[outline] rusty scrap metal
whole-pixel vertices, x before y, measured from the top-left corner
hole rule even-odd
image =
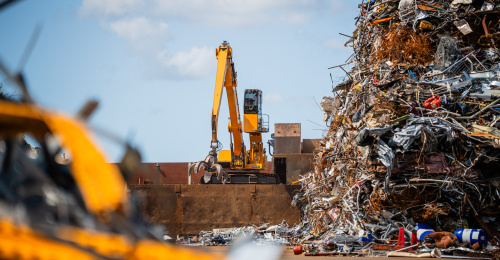
[[[472,245],[453,239],[453,231],[460,228],[482,228],[487,230],[490,245],[481,252],[489,257],[499,257],[493,250],[500,244],[497,235],[500,230],[500,175],[498,171],[500,164],[500,101],[495,91],[500,91],[500,54],[499,50],[500,26],[500,1],[436,0],[372,0],[359,4],[360,14],[356,21],[356,29],[347,43],[353,47],[352,69],[346,73],[346,80],[334,88],[334,98],[325,97],[322,102],[326,121],[330,127],[314,160],[314,171],[302,174],[300,194],[294,197],[293,204],[301,208],[303,221],[297,226],[294,240],[297,245],[313,239],[312,246],[306,246],[306,252],[324,252],[326,244],[334,243],[359,250],[360,254],[373,255],[373,248],[388,248],[399,227],[404,227],[407,233],[417,232],[416,223],[426,223],[438,231],[448,231],[445,243],[439,242],[440,246],[459,251]],[[427,237],[420,246],[434,247],[436,242]],[[365,247],[367,242],[386,246]]]

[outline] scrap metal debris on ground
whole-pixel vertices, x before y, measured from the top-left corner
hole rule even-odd
[[[301,190],[292,203],[301,208],[302,222],[295,229],[294,243],[310,254],[351,253],[370,255],[404,248],[413,244],[412,248],[429,255],[446,257],[452,254],[469,257],[498,258],[500,241],[500,84],[500,0],[372,0],[359,4],[360,14],[356,21],[357,28],[348,42],[353,48],[354,53],[345,64],[353,64],[352,70],[346,72],[348,79],[335,87],[333,97],[325,97],[322,102],[326,120],[331,125],[319,151],[315,156],[315,169],[300,178]],[[405,256],[424,257],[413,252]]]
[[[255,244],[262,245],[291,245],[290,241],[294,230],[289,227],[287,223],[284,221],[277,225],[270,225],[266,223],[259,226],[253,225],[235,228],[224,228],[214,229],[211,231],[201,231],[199,236],[186,237],[182,236],[178,236],[176,243],[179,244],[197,246],[217,246],[232,245],[235,240],[246,239],[252,239]]]

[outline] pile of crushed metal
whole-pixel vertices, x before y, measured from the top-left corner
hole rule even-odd
[[[346,63],[351,65],[346,81],[335,87],[333,97],[326,97],[321,101],[326,120],[331,125],[319,151],[315,156],[315,170],[301,177],[302,190],[294,199],[294,204],[301,208],[302,222],[295,229],[296,234],[294,243],[310,254],[357,253],[367,255],[396,250],[410,246],[417,251],[406,252],[407,256],[420,256],[416,252],[435,256],[451,254],[473,257],[499,257],[500,228],[500,53],[498,49],[500,36],[500,0],[373,0],[359,5],[360,14],[356,22],[357,28],[348,42],[355,52]]]
[[[221,246],[232,245],[236,240],[251,239],[255,243],[259,245],[281,245],[286,246],[291,244],[290,241],[294,233],[294,229],[290,228],[284,220],[281,224],[275,225],[270,225],[267,223],[257,226],[255,225],[251,225],[243,227],[231,228],[224,228],[214,229],[211,231],[204,231],[200,232],[199,236],[178,236],[176,242],[178,244],[196,246]]]

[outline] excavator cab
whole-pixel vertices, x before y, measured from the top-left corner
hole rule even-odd
[[[269,120],[268,115],[262,114],[262,91],[258,89],[246,89],[244,96],[244,132],[249,133],[253,133],[257,132],[261,133],[265,133],[269,131]]]
[[[257,89],[246,89],[244,94],[245,98],[244,107],[244,114],[262,114],[262,91]]]

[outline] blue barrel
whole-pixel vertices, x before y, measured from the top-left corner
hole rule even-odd
[[[426,224],[422,223],[417,223],[416,228],[417,233],[417,237],[418,241],[422,241],[424,240],[424,236],[431,234],[435,232],[431,227]]]
[[[365,237],[359,237],[357,241],[358,241],[359,244],[364,245],[372,241],[373,240],[373,236],[370,234],[369,234]]]
[[[488,244],[488,239],[487,234],[484,230],[480,229],[466,229],[460,228],[462,229],[456,229],[454,233],[457,237],[459,241],[463,243],[466,242],[470,242],[471,245],[476,244],[474,243],[479,242],[485,246]]]

